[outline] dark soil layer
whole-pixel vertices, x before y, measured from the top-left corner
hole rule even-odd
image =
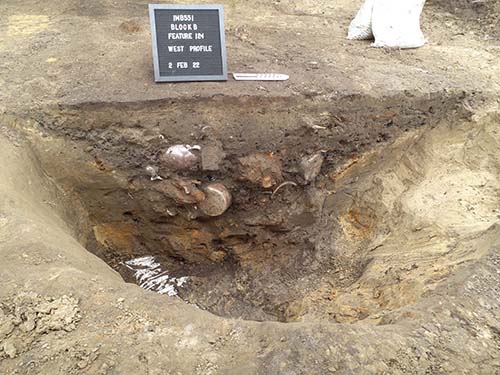
[[[225,98],[178,100],[124,104],[84,104],[76,106],[47,108],[35,113],[26,113],[23,120],[45,135],[59,139],[62,143],[39,152],[46,170],[81,202],[88,215],[84,245],[121,272],[127,280],[134,281],[121,262],[145,255],[153,255],[174,276],[189,275],[191,282],[179,292],[183,298],[217,314],[259,320],[295,320],[301,312],[282,312],[306,295],[317,282],[314,277],[334,269],[343,269],[342,275],[334,276],[331,282],[341,288],[349,286],[360,277],[368,261],[366,252],[346,257],[337,253],[335,241],[320,246],[321,239],[329,236],[333,223],[324,209],[337,174],[370,150],[379,149],[408,131],[444,121],[455,121],[466,116],[462,95],[437,95],[418,97],[408,94],[378,100],[361,96],[353,96],[331,101],[313,98]],[[227,187],[232,194],[232,206],[221,217],[206,217],[193,202],[181,201],[165,185],[178,179],[203,185],[216,181]],[[214,145],[221,161],[215,170],[203,170],[202,163],[181,171],[173,169],[161,159],[167,148],[176,144],[199,145],[203,150]],[[250,156],[248,168],[252,168],[252,155],[272,155],[278,170],[271,186],[263,187],[259,180],[248,181],[241,159]],[[300,162],[319,153],[324,160],[313,181],[307,180]],[[359,225],[373,226],[373,214],[368,211],[352,214]],[[151,182],[146,166],[153,166],[164,180]]]

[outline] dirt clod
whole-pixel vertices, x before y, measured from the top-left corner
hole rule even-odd
[[[264,154],[255,153],[248,156],[243,157],[238,160],[241,168],[241,178],[255,184],[267,189],[274,186],[283,180],[281,162],[277,156],[272,153]]]
[[[10,358],[15,358],[17,354],[17,350],[12,340],[5,340],[3,344],[3,350],[6,355]]]
[[[162,193],[167,197],[172,199],[176,202],[180,204],[194,204],[202,202],[205,198],[205,193],[198,188],[197,183],[192,180],[187,179],[183,178],[174,178],[170,180],[161,181],[154,184],[154,189]]]
[[[202,169],[205,171],[219,171],[222,163],[225,157],[226,156],[221,144],[218,142],[214,142],[216,144],[203,146],[201,152]]]
[[[311,156],[306,156],[302,158],[300,164],[302,175],[305,181],[309,183],[313,181],[319,175],[324,161],[324,157],[322,152],[319,152]]]
[[[63,331],[68,332],[73,331],[80,319],[80,315],[78,305],[78,301],[72,297],[64,296],[57,298],[41,296],[32,292],[18,294],[14,299],[0,302],[1,310],[5,312],[0,315],[0,332],[3,337],[3,343],[2,347],[4,356],[12,358],[16,357],[19,353],[29,349],[31,346],[40,336],[53,332]],[[3,354],[0,350],[0,360]]]

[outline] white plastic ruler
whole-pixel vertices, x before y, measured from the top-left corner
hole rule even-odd
[[[263,73],[233,73],[233,76],[235,80],[251,81],[285,81],[289,79],[289,76],[285,74]]]

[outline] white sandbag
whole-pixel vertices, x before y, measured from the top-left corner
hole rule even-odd
[[[374,2],[376,0],[366,0],[351,23],[348,30],[348,39],[352,40],[356,40],[373,39],[372,26],[372,14]]]
[[[420,28],[420,16],[426,0],[375,0],[372,15],[372,31],[376,41],[371,46],[378,47],[407,48],[417,48],[422,46],[427,42]]]
[[[375,42],[371,46],[378,47],[407,48],[417,48],[423,46],[426,42],[425,38],[420,28],[420,16],[426,0],[366,0],[351,23],[348,32],[348,39],[354,40],[369,39],[375,38]]]

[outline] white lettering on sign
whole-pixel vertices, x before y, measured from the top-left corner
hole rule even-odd
[[[201,39],[205,39],[205,34],[203,33],[195,33],[195,39],[199,40]]]
[[[194,45],[189,47],[189,51],[192,52],[213,52],[213,50],[212,45]]]
[[[189,40],[193,39],[193,33],[168,33],[168,39],[171,40],[178,40],[180,39],[185,40]]]
[[[177,62],[177,68],[180,69],[187,69],[188,67],[188,63],[186,62]]]
[[[171,24],[171,31],[194,31],[198,30],[198,25],[196,24]]]
[[[194,15],[173,15],[173,21],[176,22],[193,22],[194,20]]]
[[[177,53],[184,52],[184,46],[168,46],[168,49],[170,53]]]

